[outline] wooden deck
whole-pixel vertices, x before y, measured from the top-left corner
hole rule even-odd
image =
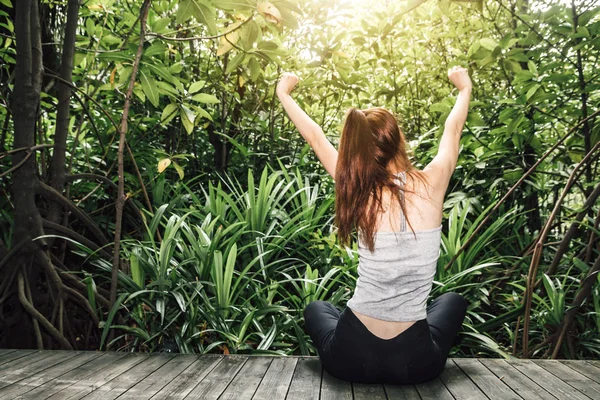
[[[436,399],[600,399],[600,361],[540,360],[450,359],[440,377],[424,384],[406,386],[353,384],[338,380],[323,372],[318,357],[283,357],[153,354],[18,350],[0,350],[0,399],[154,399],[269,399]]]

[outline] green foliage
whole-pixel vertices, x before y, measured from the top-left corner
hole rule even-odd
[[[256,184],[252,172],[248,171],[248,184],[245,188],[235,181],[225,178],[217,185],[209,184],[208,192],[200,188],[200,196],[190,187],[181,183],[178,190],[188,192],[197,208],[180,215],[178,209],[186,207],[184,196],[171,195],[176,201],[159,207],[148,223],[146,237],[143,241],[130,240],[123,244],[124,257],[130,260],[131,278],[122,275],[123,287],[129,295],[116,305],[136,324],[132,326],[113,325],[124,333],[113,341],[137,350],[156,350],[166,341],[175,341],[183,352],[209,352],[218,347],[231,353],[245,352],[308,353],[310,348],[299,325],[304,306],[315,299],[335,298],[339,302],[348,298],[347,285],[354,280],[348,272],[354,268],[354,258],[340,249],[334,237],[329,238],[327,246],[315,244],[314,235],[325,221],[332,201],[318,196],[318,185],[312,186],[298,171],[270,171],[265,168]],[[226,183],[234,197],[223,190],[222,183]]]
[[[127,140],[133,156],[125,160],[125,186],[128,200],[142,210],[143,220],[126,208],[122,257],[127,267],[119,273],[120,297],[112,311],[100,306],[98,290],[106,289],[111,264],[98,253],[76,247],[64,261],[83,277],[86,297],[103,322],[98,333],[100,346],[155,351],[171,340],[184,352],[242,352],[315,353],[302,324],[302,309],[311,301],[323,298],[343,308],[356,282],[357,249],[338,246],[333,225],[333,183],[279,107],[273,88],[281,72],[291,70],[302,78],[294,97],[335,144],[346,108],[383,106],[395,112],[410,143],[415,166],[424,167],[437,153],[440,135],[454,102],[446,71],[456,64],[467,66],[474,82],[473,100],[461,142],[460,158],[444,207],[443,245],[431,297],[450,291],[462,292],[470,303],[461,355],[498,355],[507,357],[514,342],[521,347],[523,301],[531,248],[573,169],[600,139],[600,125],[593,119],[582,125],[518,187],[451,267],[445,268],[497,202],[546,151],[581,120],[598,110],[600,9],[587,3],[456,1],[413,1],[370,4],[344,1],[154,0],[148,16],[147,33],[131,108]],[[82,3],[76,40],[68,153],[71,174],[96,173],[115,183],[117,129],[139,39],[139,1],[124,7],[119,2],[94,0]],[[555,334],[598,254],[597,202],[582,220],[575,218],[598,181],[596,158],[565,199],[545,243],[532,305],[530,347]],[[8,110],[16,52],[10,0],[2,0],[0,9],[1,107],[0,151],[9,150],[14,123]],[[110,236],[114,234],[114,190],[85,178],[71,181],[68,196]],[[575,355],[565,344],[562,357],[600,356],[600,297],[597,281],[576,317]],[[56,82],[47,76],[39,116],[39,143],[52,143],[56,123]],[[0,181],[0,251],[12,247],[12,209],[9,180]],[[56,42],[62,44],[65,1],[43,2],[52,18],[41,20]],[[570,224],[580,227],[553,275],[545,275]],[[40,178],[45,181],[52,151],[38,153]],[[109,327],[118,325],[120,334],[107,344]],[[44,43],[57,60],[61,46]],[[86,228],[70,219],[73,230],[86,234]],[[0,175],[11,167],[2,157]],[[548,354],[545,346],[534,355]]]

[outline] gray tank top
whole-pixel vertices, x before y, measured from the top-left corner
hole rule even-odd
[[[373,254],[363,243],[359,233],[358,248],[359,260],[358,271],[359,275],[353,297],[346,303],[349,308],[362,314],[386,321],[416,321],[426,318],[426,302],[431,289],[439,255],[441,240],[441,227],[413,232],[406,229],[406,222],[403,214],[400,232],[376,232],[375,237],[375,246]],[[401,185],[406,181],[403,173],[399,176]]]

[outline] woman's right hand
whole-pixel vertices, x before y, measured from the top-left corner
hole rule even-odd
[[[278,95],[283,95],[281,94],[289,95],[298,83],[299,79],[296,75],[292,73],[284,72],[281,77],[278,83],[276,90]]]
[[[453,66],[448,72],[448,76],[450,80],[456,87],[460,91],[466,88],[471,89],[472,87],[472,83],[468,74],[468,69],[458,66]]]

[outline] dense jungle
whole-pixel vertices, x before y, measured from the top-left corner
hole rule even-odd
[[[286,115],[274,92],[281,73],[291,71],[302,79],[293,96],[337,146],[345,111],[352,107],[382,106],[395,113],[408,140],[414,165],[421,168],[435,156],[446,119],[456,97],[446,71],[456,65],[467,67],[473,83],[471,105],[462,138],[459,160],[444,203],[442,243],[431,299],[450,291],[461,293],[470,304],[453,357],[600,358],[600,88],[600,4],[593,0],[407,0],[296,0],[0,0],[0,348],[19,348],[185,352],[190,353],[317,354],[304,326],[302,309],[313,300],[326,300],[342,308],[351,296],[357,280],[357,245],[341,246],[334,222],[334,183]]]

